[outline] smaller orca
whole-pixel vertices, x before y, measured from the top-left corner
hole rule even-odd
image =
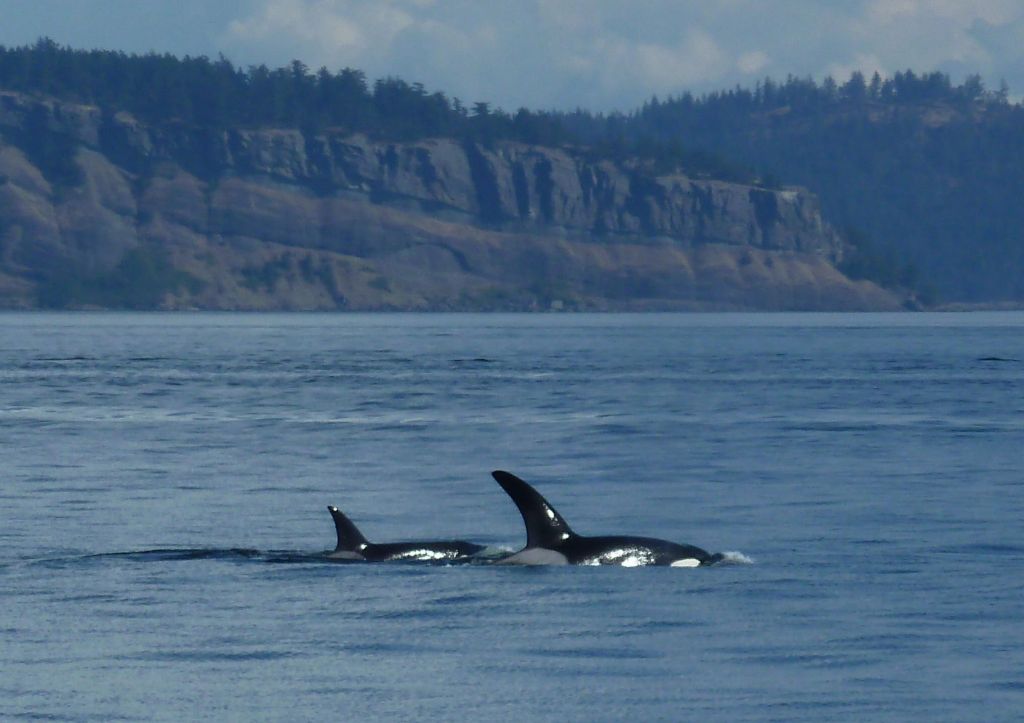
[[[328,505],[337,531],[337,546],[333,552],[328,553],[327,558],[360,561],[431,561],[452,560],[471,556],[485,549],[484,546],[464,541],[416,541],[374,544],[368,541],[355,525],[336,506]]]
[[[655,565],[679,567],[693,567],[710,565],[725,559],[721,553],[712,554],[700,548],[653,538],[626,536],[584,536],[575,534],[557,511],[531,486],[516,476],[504,471],[493,471],[492,476],[509,495],[520,511],[527,529],[527,543],[523,549],[500,561],[504,564],[545,565],[617,565],[626,567]]]

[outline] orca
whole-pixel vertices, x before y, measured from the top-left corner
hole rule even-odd
[[[386,543],[370,543],[351,520],[335,506],[328,505],[337,533],[337,547],[326,556],[330,559],[361,561],[439,561],[452,560],[469,557],[485,549],[484,546],[464,541],[417,541]]]
[[[510,473],[501,470],[492,472],[492,476],[511,498],[518,508],[526,525],[527,543],[523,549],[499,561],[503,564],[544,565],[593,565],[698,567],[711,565],[724,559],[721,553],[712,554],[698,547],[652,538],[629,536],[585,536],[574,533],[564,519],[541,494],[526,482]]]

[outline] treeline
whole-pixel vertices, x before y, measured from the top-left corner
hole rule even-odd
[[[315,131],[333,127],[398,140],[443,136],[482,140],[513,139],[535,144],[556,145],[567,142],[567,136],[555,114],[522,109],[512,115],[480,100],[469,107],[441,92],[428,92],[423,85],[394,78],[377,79],[371,86],[362,70],[346,68],[334,73],[323,67],[315,72],[298,60],[274,70],[262,65],[239,68],[222,56],[215,60],[203,56],[178,58],[169,54],[127,54],[119,51],[70,49],[45,38],[30,46],[9,48],[0,46],[0,88],[44,94],[129,112],[151,123],[177,122],[210,128],[283,126]]]
[[[931,103],[939,103],[965,111],[979,104],[1008,105],[1008,88],[1004,81],[998,91],[987,90],[980,75],[971,75],[958,85],[954,84],[949,75],[938,71],[919,75],[908,69],[883,79],[876,71],[869,82],[858,70],[842,85],[829,76],[819,83],[812,78],[789,77],[782,84],[769,78],[757,82],[753,89],[738,87],[729,90],[712,92],[698,97],[688,92],[661,102],[655,97],[636,112],[625,116],[613,116],[606,120],[609,129],[675,134],[682,124],[746,123],[750,113],[782,110],[805,117],[815,114],[831,114],[840,109],[853,110],[882,106],[895,107]]]
[[[563,146],[579,142],[564,124],[565,113],[520,109],[511,113],[480,100],[468,105],[439,91],[429,92],[422,84],[393,77],[377,79],[371,85],[362,70],[346,68],[333,72],[324,67],[314,71],[297,59],[285,67],[270,69],[265,64],[241,69],[222,56],[214,60],[204,56],[179,58],[169,54],[128,54],[119,51],[70,49],[44,37],[33,45],[10,48],[0,46],[0,88],[42,94],[128,112],[150,123],[181,123],[206,128],[289,126],[311,132],[333,129],[365,133],[375,138],[404,141],[433,137],[448,137],[489,144],[502,139],[547,146]],[[753,180],[750,173],[714,154],[683,147],[679,142],[608,134],[593,142],[591,151],[605,158],[621,159],[642,157],[656,164],[659,172],[682,167],[690,172],[737,180]]]
[[[449,137],[488,144],[502,139],[546,146],[585,145],[590,156],[613,160],[644,159],[657,174],[680,170],[691,174],[741,182],[759,182],[760,176],[745,166],[705,149],[698,149],[673,134],[650,132],[637,114],[604,116],[580,110],[571,113],[521,108],[511,113],[482,100],[465,105],[462,100],[392,76],[370,83],[362,70],[346,68],[333,72],[324,67],[314,71],[299,60],[273,70],[262,64],[241,68],[222,56],[214,60],[204,56],[179,58],[170,54],[128,54],[120,51],[71,49],[44,37],[31,46],[0,47],[0,88],[46,95],[130,113],[151,124],[178,123],[205,128],[288,126],[314,132],[331,129],[365,133],[375,138],[402,141],[434,137]]]
[[[946,73],[935,72],[918,75],[908,69],[884,79],[876,72],[869,81],[858,70],[842,85],[829,76],[819,83],[812,78],[788,77],[784,83],[767,78],[757,82],[753,89],[740,87],[698,95],[687,92],[661,100],[655,96],[634,112],[603,114],[579,110],[554,115],[567,135],[578,143],[596,146],[630,148],[646,155],[673,147],[699,149],[701,153],[717,155],[716,148],[726,148],[734,172],[750,173],[752,169],[770,185],[778,182],[778,166],[766,167],[760,154],[732,148],[731,140],[744,136],[757,127],[799,124],[812,133],[811,123],[819,123],[839,113],[864,113],[881,110],[892,112],[936,103],[965,113],[980,107],[999,107],[1009,109],[1008,89],[1004,81],[998,91],[987,90],[979,74],[970,76],[957,86]]]

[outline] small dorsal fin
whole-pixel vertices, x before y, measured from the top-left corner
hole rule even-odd
[[[337,542],[336,551],[359,551],[370,543],[367,540],[351,520],[336,507],[329,504],[327,507],[332,516],[337,531]]]
[[[566,522],[544,497],[525,481],[507,472],[501,470],[492,472],[492,476],[508,494],[519,509],[525,523],[527,532],[527,548],[540,547],[552,549],[556,548],[575,535]]]

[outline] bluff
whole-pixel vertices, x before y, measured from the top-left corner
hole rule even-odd
[[[1021,307],[1024,299],[1024,204],[1019,203],[1024,183],[1024,104],[1008,98],[1008,89],[986,90],[979,76],[968,76],[959,86],[939,72],[919,75],[906,71],[884,79],[876,75],[869,82],[858,72],[841,86],[829,77],[824,82],[792,77],[782,84],[765,80],[752,89],[738,88],[697,98],[687,95],[661,102],[653,100],[624,121],[579,113],[562,119],[575,139],[595,145],[603,139],[622,138],[625,143],[681,144],[687,148],[725,156],[732,162],[814,190],[828,219],[858,241],[862,268],[873,266],[868,277],[915,287],[924,295],[942,303]]]
[[[836,269],[849,249],[822,217],[816,198],[801,189],[776,190],[678,174],[658,175],[640,160],[612,161],[590,156],[585,148],[550,148],[503,140],[488,144],[442,138],[392,143],[338,130],[239,128],[214,130],[173,122],[145,124],[127,113],[22,93],[0,91],[0,306],[262,309],[899,309],[900,298],[866,281],[852,281]]]

